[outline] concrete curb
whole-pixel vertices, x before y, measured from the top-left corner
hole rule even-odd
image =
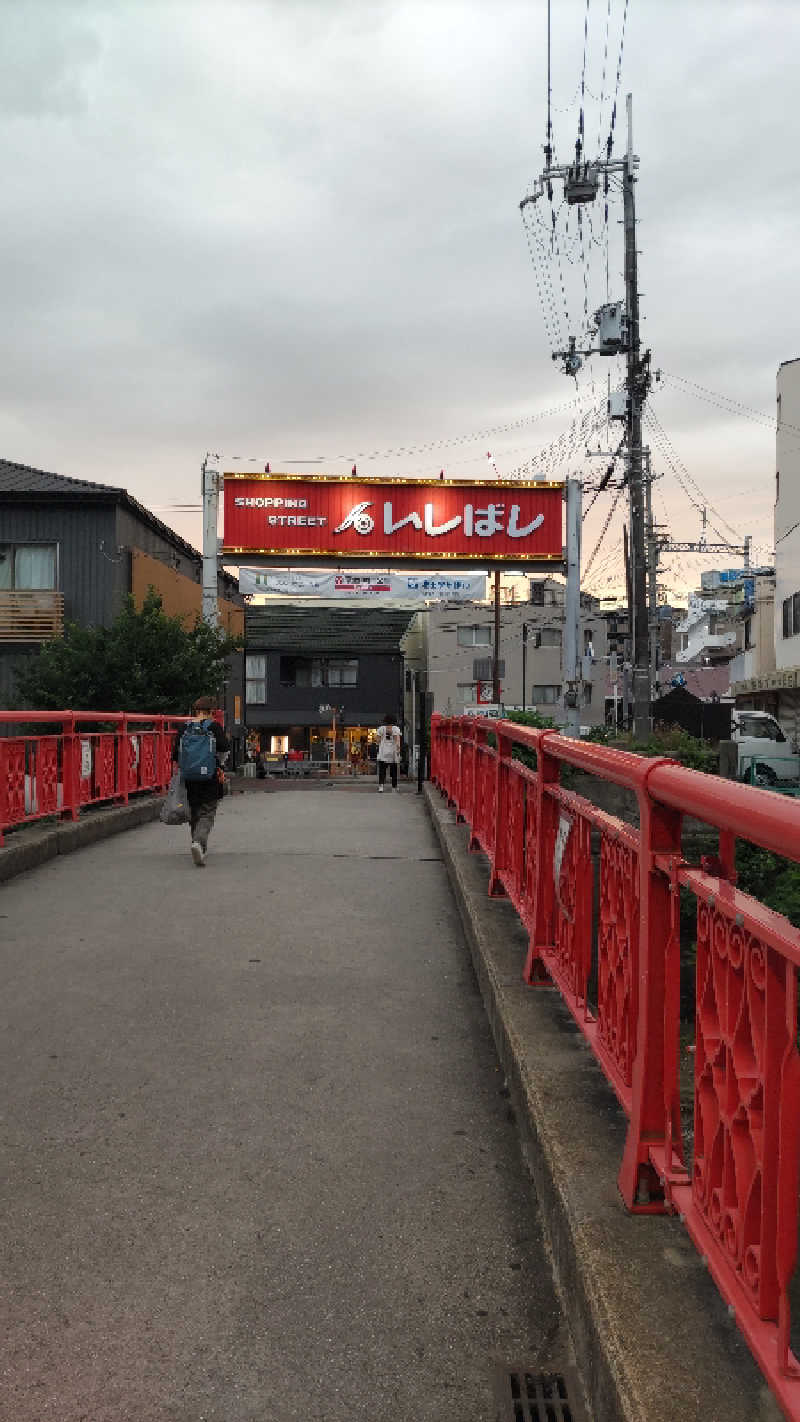
[[[163,796],[140,798],[126,805],[91,810],[81,819],[75,822],[64,822],[48,828],[21,829],[0,851],[0,884],[20,874],[37,867],[58,855],[65,854],[158,818]]]
[[[625,1117],[556,991],[526,987],[520,979],[528,939],[509,901],[487,898],[488,869],[485,856],[467,852],[467,833],[436,788],[425,786],[426,803],[441,846],[520,1129],[523,1151],[538,1198],[559,1288],[594,1422],[697,1422],[724,1417],[727,1422],[779,1422],[781,1413],[684,1229],[676,1219],[662,1216],[631,1216],[625,1211],[616,1184],[626,1131]]]

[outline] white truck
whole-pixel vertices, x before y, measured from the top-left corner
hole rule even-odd
[[[775,717],[765,712],[741,709],[733,711],[731,723],[731,739],[738,748],[738,778],[764,786],[800,782],[800,756],[794,751]]]

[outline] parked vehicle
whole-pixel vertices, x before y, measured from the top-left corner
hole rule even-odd
[[[767,713],[753,710],[734,711],[731,723],[731,738],[738,748],[738,777],[766,786],[800,781],[800,757],[792,748],[775,717]]]

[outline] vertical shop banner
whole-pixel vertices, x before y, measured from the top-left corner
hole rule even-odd
[[[563,484],[516,481],[387,480],[314,476],[225,474],[223,553],[229,557],[249,554],[288,559],[378,559],[382,561],[427,562],[449,560],[512,564],[561,562],[563,558]]]

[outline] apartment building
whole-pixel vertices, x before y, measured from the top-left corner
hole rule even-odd
[[[458,715],[466,707],[493,699],[492,670],[494,650],[494,609],[491,602],[433,606],[418,614],[409,632],[406,664],[417,675],[423,675],[436,712]],[[510,603],[501,608],[499,658],[501,700],[506,707],[533,709],[562,725],[565,721],[562,662],[565,615],[565,585],[552,577],[531,581],[531,601]],[[607,625],[598,600],[584,594],[581,598],[579,647],[582,651],[581,723],[596,726],[604,723],[607,674]],[[414,665],[410,656],[412,644]]]

